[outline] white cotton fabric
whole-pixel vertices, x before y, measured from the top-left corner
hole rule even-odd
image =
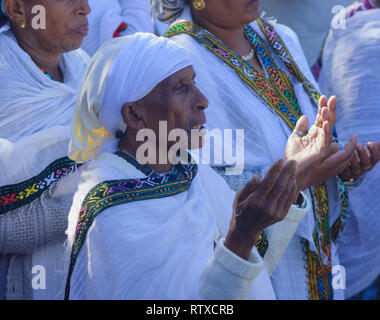
[[[89,33],[84,39],[82,47],[90,56],[93,56],[98,49],[109,40],[112,39],[114,33],[118,28],[122,22],[127,23],[127,29],[121,35],[131,35],[137,32],[141,32],[154,33],[154,23],[153,25],[150,9],[150,0],[90,0],[89,4],[92,12],[88,15],[89,27]]]
[[[365,145],[369,141],[376,142],[380,140],[380,77],[379,73],[380,67],[379,53],[380,49],[380,9],[373,9],[366,11],[358,12],[351,18],[347,20],[347,28],[343,30],[331,30],[325,44],[323,59],[323,66],[319,82],[322,90],[327,94],[336,94],[338,98],[337,111],[337,122],[336,126],[339,138],[343,142],[347,141],[354,134],[359,134],[359,142]],[[341,262],[345,267],[347,272],[347,283],[346,298],[351,297],[365,288],[380,274],[380,207],[379,203],[380,193],[379,183],[380,173],[380,167],[378,164],[371,172],[367,173],[360,186],[350,188],[350,203],[353,213],[348,219],[339,247]]]
[[[299,209],[293,206],[284,221],[273,226],[273,230],[268,230],[269,248],[262,265],[261,259],[254,248],[249,262],[235,256],[219,243],[217,249],[218,255],[214,256],[214,240],[225,237],[228,230],[235,193],[230,190],[222,178],[209,167],[202,164],[188,191],[168,198],[144,200],[120,205],[104,210],[96,219],[88,231],[85,242],[78,257],[71,279],[70,299],[198,299],[202,298],[213,299],[241,298],[256,299],[276,299],[268,274],[275,268],[282,253],[300,221],[309,208]],[[86,165],[81,174],[82,181],[79,185],[69,217],[68,240],[68,248],[71,249],[79,212],[83,201],[89,190],[100,182],[118,179],[143,178],[143,174],[123,159],[111,153],[102,153],[96,160]]]
[[[53,81],[40,71],[27,53],[20,48],[8,24],[0,29],[0,186],[18,183],[29,179],[40,173],[52,162],[67,155],[70,132],[70,123],[78,91],[89,59],[86,53],[80,49],[61,55],[60,67],[64,76],[64,83]],[[39,298],[54,299],[59,289],[56,276],[57,265],[63,266],[62,258],[63,246],[62,238],[65,227],[64,220],[67,216],[71,202],[63,199],[51,200],[52,194],[46,193],[37,201],[1,216],[1,236],[8,239],[4,246],[6,251],[11,242],[20,240],[16,251],[7,251],[10,255],[10,262],[6,273],[7,289],[6,296],[10,299],[22,299]],[[31,290],[32,265],[46,265],[46,274],[49,280],[46,290]],[[21,223],[26,230],[21,237],[11,231]],[[75,190],[72,185],[66,189],[60,189],[61,195],[73,194]],[[23,248],[21,239],[29,242]],[[54,236],[60,237],[59,242]],[[6,256],[0,256],[1,260]]]
[[[194,63],[194,68],[197,75],[196,81],[199,88],[209,100],[209,106],[206,110],[207,122],[206,126],[209,130],[216,129],[244,129],[244,169],[248,170],[265,172],[274,161],[280,158],[284,158],[284,154],[286,143],[291,131],[281,118],[257,97],[253,92],[236,74],[230,67],[205,47],[201,45],[191,36],[182,34],[170,38],[186,49]],[[282,38],[295,61],[305,76],[318,88],[318,84],[314,80],[297,37],[293,31],[280,24],[275,24],[275,29]],[[294,288],[305,286],[307,279],[306,269],[304,268],[303,277],[299,277],[294,281],[290,281],[288,276],[283,275],[274,277],[274,284],[277,289],[276,294],[279,299],[294,299]],[[301,110],[310,120],[310,126],[315,119],[316,111],[302,85],[290,75]],[[312,234],[315,226],[313,211],[309,209],[308,213],[299,225],[296,233],[299,241],[306,238],[311,244],[311,248],[315,250]],[[331,226],[340,214],[340,206],[336,183],[334,178],[327,183],[329,195],[330,224]],[[175,23],[183,20],[192,21],[190,10],[187,7]],[[259,26],[254,22],[250,25],[264,40],[265,38]],[[278,66],[289,74],[287,68],[275,57]],[[304,259],[299,259],[296,263],[300,266],[306,267]],[[289,252],[290,247],[285,253],[282,259],[287,260]],[[307,294],[302,299],[308,299]],[[234,144],[232,150],[236,149]],[[299,258],[305,256],[300,254]],[[338,258],[334,257],[335,262]]]
[[[111,40],[99,50],[93,58],[84,79],[82,88],[78,99],[72,124],[72,135],[69,153],[70,157],[78,162],[84,162],[93,158],[98,149],[102,145],[102,151],[116,151],[116,141],[115,134],[121,127],[121,111],[123,104],[140,100],[148,94],[165,78],[192,64],[185,50],[177,45],[173,41],[147,33],[138,33],[134,35]],[[102,144],[107,137],[109,138],[106,144]]]

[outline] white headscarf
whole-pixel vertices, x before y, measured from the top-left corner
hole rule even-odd
[[[103,144],[102,151],[116,151],[117,141],[114,136],[122,124],[121,109],[124,103],[138,101],[147,95],[162,81],[176,72],[192,64],[187,52],[169,39],[158,37],[152,34],[137,33],[132,36],[113,39],[106,43],[94,56],[86,73],[78,99],[72,123],[72,135],[69,150],[69,156],[74,160],[80,163],[93,159],[99,148]]]
[[[173,22],[182,14],[184,9],[189,4],[189,0],[151,0],[152,6],[152,14],[156,17],[161,21],[169,24]]]

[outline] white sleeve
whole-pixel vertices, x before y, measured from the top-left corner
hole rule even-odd
[[[267,251],[264,257],[264,265],[270,275],[276,268],[282,255],[285,251],[289,243],[297,229],[299,223],[304,217],[310,209],[310,202],[305,193],[301,192],[306,202],[306,206],[304,208],[300,208],[294,205],[291,206],[287,215],[284,220],[269,227],[265,230],[268,240],[269,246]]]
[[[252,251],[248,261],[241,258],[225,247],[224,242],[225,238],[221,238],[217,244],[214,256],[208,262],[200,278],[199,294],[202,299],[209,300],[239,300],[246,299],[251,289],[254,279],[258,276],[261,271],[263,266],[261,257],[260,256],[255,248]]]

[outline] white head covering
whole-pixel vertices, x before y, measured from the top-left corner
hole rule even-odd
[[[78,99],[72,124],[72,135],[69,150],[69,156],[74,160],[80,163],[93,159],[101,144],[103,151],[116,151],[117,140],[114,136],[122,124],[121,109],[124,103],[138,101],[147,95],[162,81],[176,72],[192,64],[187,52],[169,39],[158,37],[152,34],[138,33],[132,36],[113,39],[106,43],[94,56],[86,73]]]
[[[189,3],[189,0],[151,0],[152,4],[152,14],[161,21],[170,24],[176,20],[182,13],[185,7],[187,7]]]

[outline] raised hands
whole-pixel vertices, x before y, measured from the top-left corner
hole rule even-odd
[[[296,182],[296,161],[290,161],[286,163],[281,158],[273,164],[262,181],[256,176],[251,179],[244,188],[237,192],[234,204],[233,213],[228,233],[225,242],[225,246],[233,252],[244,259],[248,259],[251,251],[258,239],[261,232],[267,227],[284,219],[288,212],[291,205],[296,202],[299,192]]]
[[[326,97],[322,96],[319,102],[319,108],[317,117],[315,122],[306,135],[308,124],[308,119],[304,116],[300,118],[293,133],[288,140],[285,152],[285,158],[288,160],[295,160],[297,163],[297,182],[300,190],[304,190],[314,185],[323,183],[343,171],[347,166],[353,157],[357,140],[357,136],[352,137],[342,150],[339,151],[339,147],[336,143],[332,143],[332,132],[336,119],[336,97],[331,97],[328,102]]]
[[[351,182],[359,178],[360,176],[369,171],[379,162],[380,158],[380,142],[375,143],[371,142],[368,142],[366,148],[361,144],[357,144],[355,152],[347,166],[344,169],[339,175],[343,181]]]

